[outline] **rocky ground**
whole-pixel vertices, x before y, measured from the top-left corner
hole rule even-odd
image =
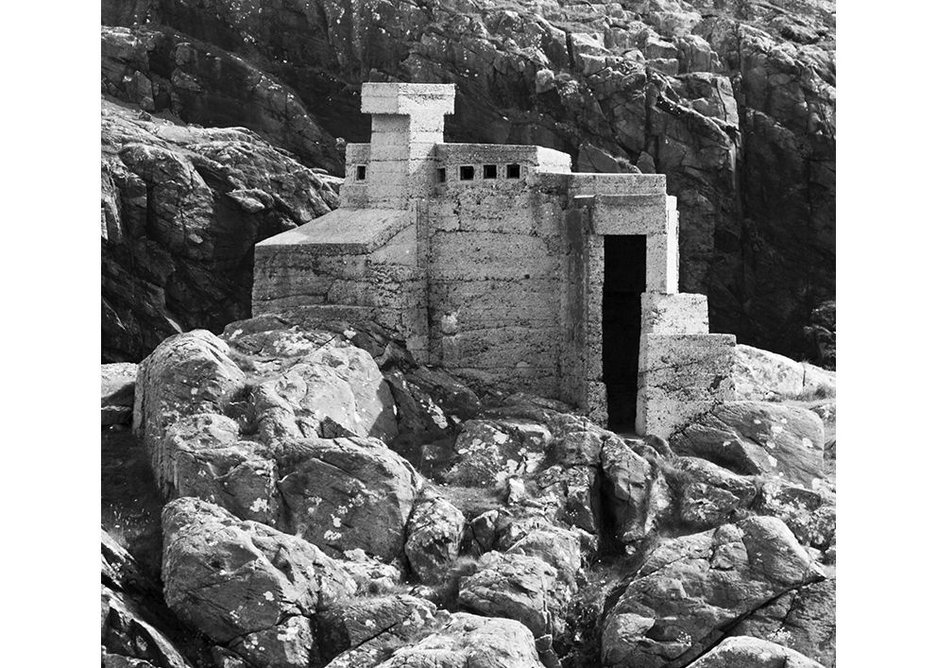
[[[102,535],[102,653],[105,667],[418,667],[648,667],[834,666],[835,625],[835,374],[754,348],[740,347],[735,377],[740,397],[678,433],[669,441],[626,437],[606,431],[556,401],[467,386],[442,371],[416,365],[405,350],[376,327],[361,330],[340,322],[309,331],[273,315],[231,323],[219,337],[200,329],[166,338],[140,365],[105,365],[102,380],[104,524]]]
[[[393,80],[456,83],[459,92],[447,132],[451,141],[536,143],[572,153],[577,170],[661,172],[680,204],[681,290],[708,294],[714,330],[735,333],[742,342],[832,366],[835,227],[835,9],[829,0],[536,0],[286,0],[274,4],[239,0],[135,0],[102,4],[103,183],[102,220],[104,361],[139,361],[167,335],[200,326],[219,333],[226,322],[248,315],[253,243],[334,207],[334,183],[315,170],[341,175],[340,141],[368,141],[368,118],[359,113],[361,81]]]

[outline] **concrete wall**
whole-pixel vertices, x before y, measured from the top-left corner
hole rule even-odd
[[[268,239],[256,246],[252,306],[253,315],[268,313],[289,313],[310,323],[333,321],[357,322],[372,320],[397,333],[418,360],[427,361],[428,340],[426,322],[426,272],[418,261],[417,228],[416,212],[394,212],[385,228],[367,228],[373,210],[345,211],[339,210],[295,230]],[[327,243],[316,239],[330,234],[323,224],[324,219],[338,214],[344,217],[338,222],[349,232],[371,241],[356,243]],[[360,227],[356,230],[347,221],[356,221]],[[303,230],[318,223],[319,229]]]
[[[511,391],[523,390],[551,396],[559,395],[559,360],[565,334],[562,300],[567,284],[565,214],[563,207],[566,197],[542,188],[533,153],[515,159],[524,166],[523,178],[464,181],[452,180],[436,184],[435,195],[428,204],[428,260],[427,269],[430,361],[468,378],[477,378]],[[449,151],[450,147],[439,147],[447,164],[496,164],[496,151]]]

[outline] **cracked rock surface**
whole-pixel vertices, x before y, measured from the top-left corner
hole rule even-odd
[[[126,523],[143,512],[111,512],[114,535],[130,547],[124,551],[108,533],[102,537],[102,659],[104,665],[179,668],[442,666],[583,667],[668,666],[835,665],[835,479],[827,457],[804,459],[796,438],[823,444],[836,419],[827,398],[736,402],[699,419],[699,440],[690,429],[669,442],[618,435],[599,427],[559,402],[522,394],[507,396],[415,364],[402,344],[386,337],[378,327],[353,328],[339,321],[314,330],[278,315],[231,323],[220,337],[202,329],[168,338],[139,365],[132,386],[123,369],[101,369],[108,388],[113,377],[135,407],[135,435],[123,424],[105,424],[105,438],[120,437],[125,461],[138,460],[154,474],[144,497],[162,507],[155,537]],[[715,431],[731,429],[735,449],[758,462],[771,451],[778,465],[746,468],[725,453]],[[150,575],[134,564],[161,544],[162,558]]]

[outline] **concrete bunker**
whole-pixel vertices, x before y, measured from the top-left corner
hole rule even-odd
[[[735,396],[731,378],[733,336],[709,333],[706,296],[678,293],[678,213],[661,174],[572,174],[570,155],[536,145],[448,144],[443,139],[444,117],[454,111],[455,86],[447,84],[364,83],[361,109],[372,116],[372,142],[346,146],[346,175],[339,209],[256,245],[253,314],[284,312],[313,324],[325,321],[376,321],[402,338],[419,362],[441,366],[465,381],[562,399],[612,428],[667,437],[696,416]]]

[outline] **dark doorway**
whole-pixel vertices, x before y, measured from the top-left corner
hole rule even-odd
[[[638,358],[641,327],[641,297],[646,285],[646,237],[642,235],[617,235],[604,237],[605,264],[604,269],[603,308],[603,378],[607,389],[608,403],[609,429],[618,432],[634,432],[636,415],[637,393]]]

